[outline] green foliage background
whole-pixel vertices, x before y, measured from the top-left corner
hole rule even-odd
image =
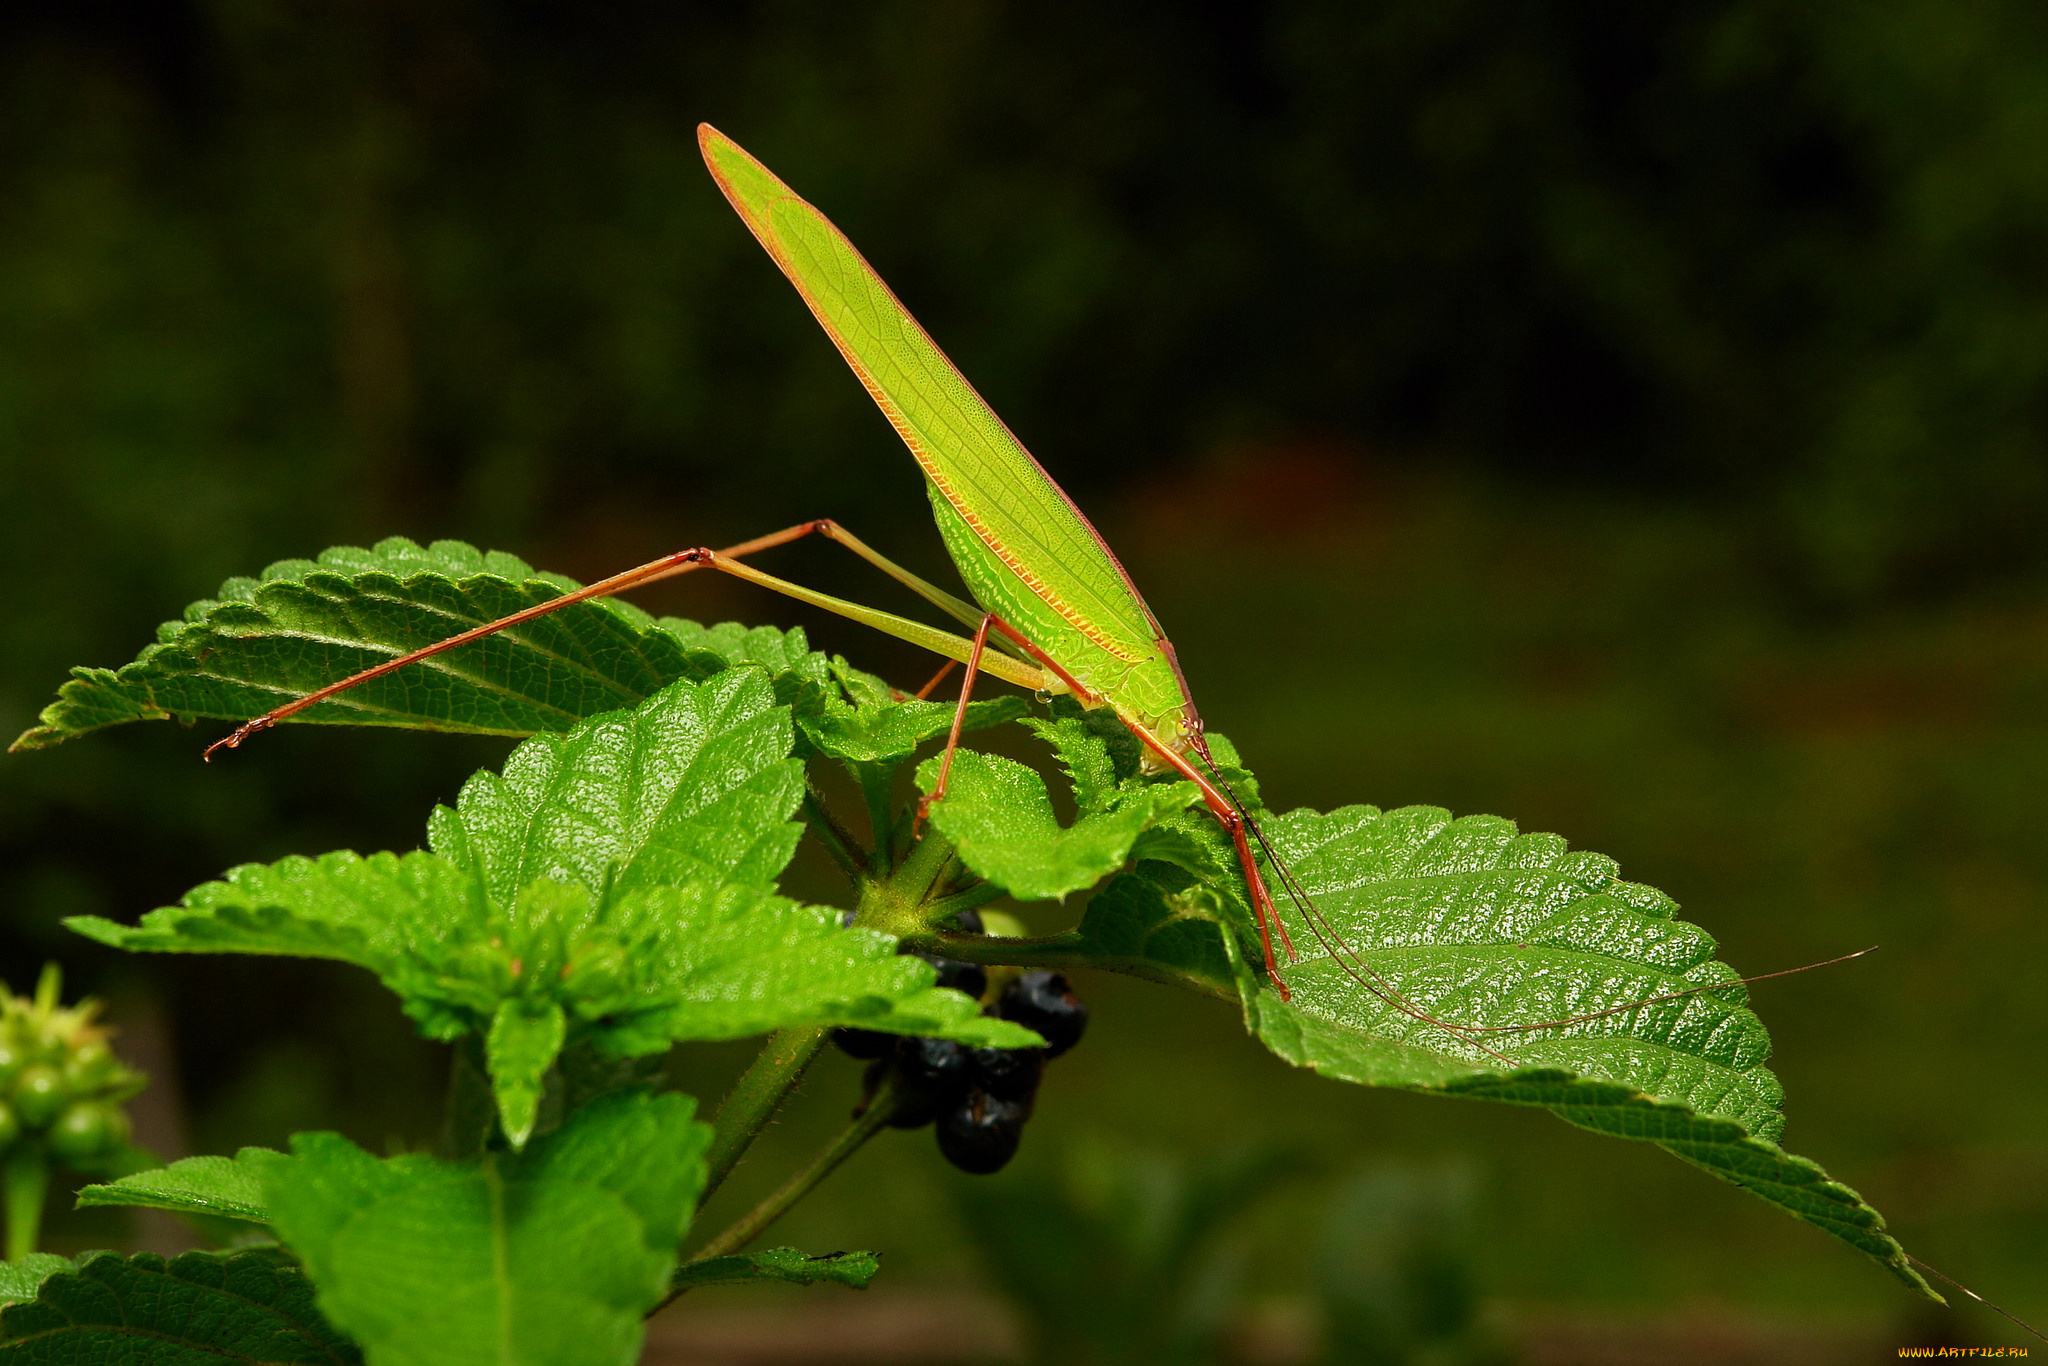
[[[1790,1140],[1886,1209],[1906,1246],[2037,1319],[2048,1316],[2048,1088],[2043,1088],[2048,648],[2048,21],[2019,0],[1728,0],[1650,7],[1298,2],[1257,7],[1019,5],[287,4],[216,2],[10,9],[0,32],[0,548],[17,598],[0,622],[0,732],[25,727],[71,664],[125,661],[158,622],[231,575],[340,542],[459,536],[586,579],[665,552],[831,514],[920,571],[943,572],[914,468],[703,174],[690,130],[715,121],[836,218],[1107,534],[1175,638],[1209,722],[1237,740],[1277,806],[1424,802],[1503,814],[1620,858],[1625,876],[1666,888],[1750,972],[1884,944],[1869,960],[1758,989],[1789,1095]],[[282,731],[208,769],[197,736],[155,726],[8,761],[0,788],[0,965],[17,988],[54,954],[77,982],[171,1020],[196,1151],[334,1125],[366,1144],[430,1133],[438,1063],[365,977],[231,960],[122,962],[55,928],[67,913],[130,919],[238,862],[338,847],[411,847],[425,807],[505,746],[429,737]],[[1538,1117],[1360,1093],[1278,1070],[1223,1011],[1107,980],[1085,985],[1099,1022],[1047,1091],[1027,1158],[1090,1126],[1172,1149],[1277,1135],[1331,1158],[1463,1153],[1478,1174],[1484,1293],[1527,1306],[1739,1307],[1824,1322],[1918,1312],[1854,1256],[1652,1152],[1621,1150]],[[945,1276],[949,1173],[920,1142],[894,1142],[785,1229],[798,1245],[890,1247],[890,1277]],[[923,660],[733,584],[684,581],[645,596],[654,611],[788,623],[913,686]],[[811,1109],[775,1137],[792,1155],[844,1113],[852,1067],[816,1079]],[[828,551],[802,546],[786,572],[896,605]],[[683,1063],[707,1090],[733,1057]]]

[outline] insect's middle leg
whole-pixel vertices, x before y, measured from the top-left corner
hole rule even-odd
[[[939,770],[933,789],[920,800],[913,826],[914,835],[921,827],[931,806],[945,795],[949,780],[951,765],[963,730],[975,679],[981,665],[991,627],[1002,624],[994,613],[985,613],[977,627],[970,652],[965,664],[965,671],[955,714],[942,755]]]

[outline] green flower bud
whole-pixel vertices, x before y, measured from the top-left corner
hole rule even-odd
[[[92,1101],[80,1101],[69,1106],[48,1133],[48,1141],[52,1154],[73,1166],[81,1166],[105,1157],[127,1141],[130,1130],[129,1120],[119,1107]]]
[[[32,1130],[45,1129],[71,1098],[61,1073],[55,1067],[39,1064],[22,1070],[15,1080],[12,1097],[17,1116],[23,1125]]]
[[[578,995],[587,999],[618,991],[630,977],[632,963],[626,951],[616,944],[600,944],[582,948],[565,968],[563,975],[571,980]]]
[[[10,1087],[25,1061],[22,1051],[11,1036],[11,1031],[0,1027],[0,1093],[5,1093]]]
[[[118,1066],[111,1050],[103,1040],[90,1039],[73,1048],[64,1064],[64,1073],[67,1083],[75,1094],[87,1094],[99,1088],[111,1079]]]

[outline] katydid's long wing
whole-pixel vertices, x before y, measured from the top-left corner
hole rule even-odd
[[[699,127],[700,147],[722,191],[793,284],[925,471],[957,566],[984,607],[999,613],[1085,683],[1147,720],[1177,713],[1187,699],[1155,619],[1101,536],[970,385],[841,232],[739,146],[707,124]],[[944,509],[951,509],[959,524],[948,528]]]

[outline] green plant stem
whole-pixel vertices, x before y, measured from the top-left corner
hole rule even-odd
[[[892,1079],[886,1079],[863,1111],[806,1167],[698,1250],[691,1260],[696,1261],[733,1254],[754,1240],[779,1217],[814,1188],[889,1121],[898,1108],[899,1096]]]
[[[906,906],[918,907],[931,898],[936,888],[940,886],[954,858],[955,850],[953,844],[928,827],[889,880],[889,887]]]
[[[983,882],[970,887],[963,891],[944,896],[927,903],[924,911],[933,925],[942,925],[962,912],[979,908],[1006,895],[1007,890],[993,883]]]
[[[807,781],[804,805],[811,822],[812,833],[816,835],[845,875],[857,885],[868,875],[867,863],[858,852],[856,842],[834,816],[815,781]]]
[[[712,1196],[830,1037],[830,1027],[807,1027],[780,1031],[773,1035],[723,1101],[714,1120],[714,1137],[707,1157],[708,1175],[702,1201]]]
[[[16,1261],[37,1251],[42,1215],[48,1188],[49,1166],[47,1158],[38,1142],[20,1142],[5,1161],[4,1190],[6,1213],[6,1259]]]
[[[895,767],[891,765],[861,763],[854,766],[870,821],[874,851],[874,868],[878,876],[887,873],[894,861],[894,807],[891,799]]]
[[[900,936],[911,950],[990,967],[1044,968],[1064,972],[1086,969],[1115,972],[1232,1002],[1239,1000],[1232,982],[1182,970],[1143,956],[1106,953],[1076,931],[1027,939],[928,932]]]

